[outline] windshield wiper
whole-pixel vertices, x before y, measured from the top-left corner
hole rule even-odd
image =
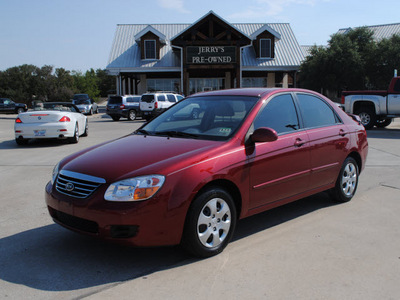
[[[147,131],[143,129],[139,129],[134,132],[136,135],[136,133],[140,133],[145,135],[149,135],[151,134]]]
[[[178,131],[162,131],[160,132],[155,132],[156,135],[164,135],[170,137],[181,137],[194,138],[198,138],[198,135],[190,133]]]

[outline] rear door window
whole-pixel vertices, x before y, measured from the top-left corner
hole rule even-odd
[[[303,121],[306,128],[311,128],[329,126],[334,125],[341,122],[340,121],[336,114],[332,109],[326,102],[319,98],[315,96],[307,94],[302,94],[298,93],[297,96]]]
[[[158,95],[157,97],[158,101],[166,101],[166,99],[165,95],[161,94],[163,95]]]
[[[171,94],[167,94],[167,98],[169,102],[171,102],[175,103],[176,101],[176,100],[175,96]]]

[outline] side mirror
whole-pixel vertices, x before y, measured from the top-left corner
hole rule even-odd
[[[272,142],[277,140],[278,139],[278,135],[276,131],[274,129],[266,127],[262,127],[257,129],[256,129],[251,136],[251,141],[255,143],[260,142]]]

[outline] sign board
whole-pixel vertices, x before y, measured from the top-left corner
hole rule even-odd
[[[236,63],[236,46],[188,46],[186,48],[187,54],[187,58],[186,60],[187,64],[227,64]]]

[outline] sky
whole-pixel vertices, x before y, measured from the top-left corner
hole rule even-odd
[[[90,69],[106,69],[117,24],[171,24],[182,23],[191,24],[201,18],[211,10],[230,23],[289,23],[300,45],[326,45],[331,35],[342,28],[400,23],[400,0],[228,0],[202,0],[198,1],[180,0],[0,0],[0,72],[8,68],[25,64],[30,64],[40,67],[48,65],[58,68],[83,72]]]

